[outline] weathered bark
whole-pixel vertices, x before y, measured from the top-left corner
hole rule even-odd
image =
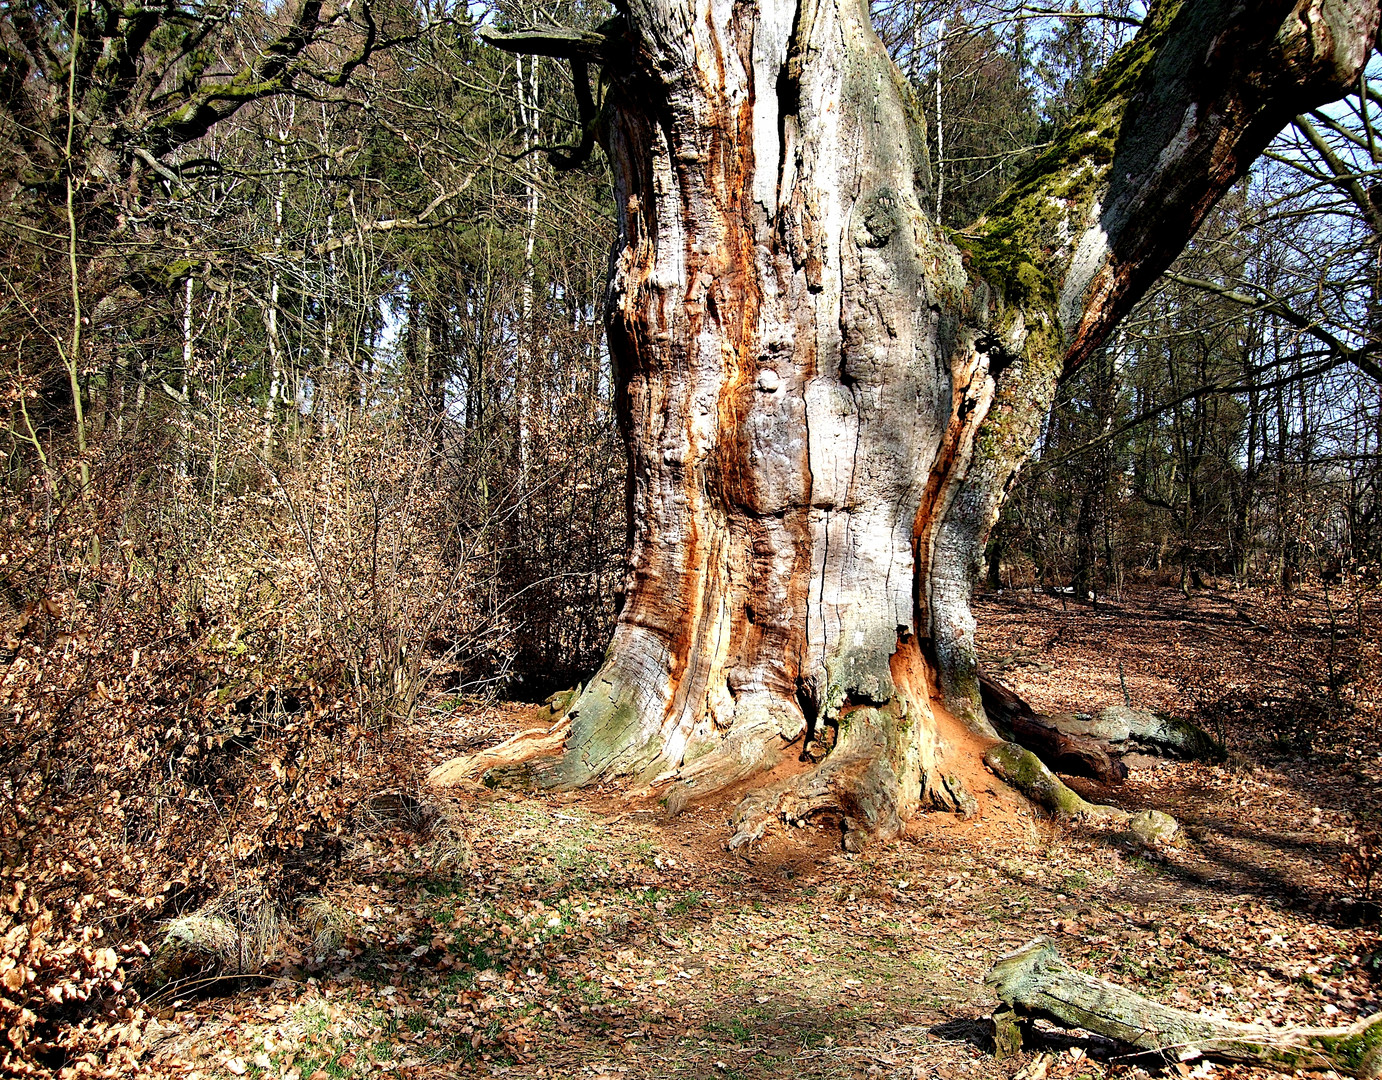
[[[1068,966],[1045,939],[1038,939],[998,960],[985,979],[1007,1008],[996,1015],[999,1048],[1012,1051],[1021,1039],[1010,1026],[1017,1017],[1041,1017],[1066,1027],[1093,1032],[1142,1051],[1166,1054],[1174,1060],[1188,1060],[1204,1055],[1230,1060],[1291,1068],[1332,1069],[1351,1077],[1370,1078],[1382,1075],[1382,1012],[1345,1028],[1279,1028],[1231,1022],[1168,1007]]]
[[[894,832],[928,795],[953,805],[944,776],[997,740],[980,703],[969,593],[986,535],[1046,413],[1061,369],[1087,356],[1185,242],[1209,208],[1293,114],[1344,92],[1369,53],[1377,20],[1376,0],[1307,0],[1258,4],[1251,14],[1230,2],[1154,2],[1143,30],[1097,83],[1088,106],[1015,189],[972,229],[952,235],[936,225],[920,108],[872,29],[864,0],[763,0],[729,6],[706,0],[626,0],[620,17],[598,32],[488,34],[501,46],[606,65],[604,139],[613,168],[619,232],[612,260],[607,327],[630,463],[633,534],[628,592],[605,663],[571,707],[564,753],[524,770],[537,783],[563,788],[620,775],[667,792],[674,804],[788,762],[788,746],[829,726],[839,729],[831,755],[746,803],[739,837],[755,835],[771,814],[833,809],[882,833]]]

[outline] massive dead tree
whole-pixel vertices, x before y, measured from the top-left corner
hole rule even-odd
[[[758,835],[771,816],[835,809],[857,828],[892,834],[922,802],[956,803],[954,777],[997,739],[980,702],[969,599],[974,567],[1006,493],[1032,446],[1060,375],[1089,355],[1185,243],[1205,214],[1292,116],[1351,87],[1375,43],[1376,0],[1154,1],[1136,38],[1112,60],[1080,112],[1017,185],[969,229],[949,233],[934,222],[921,110],[873,30],[864,0],[623,0],[620,16],[597,32],[490,33],[496,45],[572,59],[580,87],[588,64],[603,65],[606,100],[597,124],[613,167],[618,220],[607,320],[628,454],[633,536],[627,595],[605,663],[556,724],[563,751],[522,766],[536,784],[571,788],[603,777],[629,777],[678,801],[762,774],[796,757],[801,740],[835,734],[829,754],[753,791],[740,806],[738,840]]]

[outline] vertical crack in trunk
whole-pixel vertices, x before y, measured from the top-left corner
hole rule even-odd
[[[1093,87],[1087,107],[985,219],[961,234],[944,231],[922,210],[931,186],[920,109],[871,28],[866,0],[766,0],[729,6],[706,0],[629,0],[626,61],[610,69],[608,150],[613,166],[619,233],[612,259],[607,323],[630,462],[631,566],[625,601],[605,664],[570,708],[563,756],[524,767],[534,783],[570,787],[603,776],[633,775],[668,792],[672,803],[726,786],[778,763],[810,723],[835,729],[833,752],[745,799],[736,840],[752,839],[772,817],[836,810],[856,829],[892,833],[924,798],[967,811],[975,803],[954,767],[994,738],[979,698],[969,598],[974,566],[1016,472],[1031,450],[1065,362],[1090,350],[1265,144],[1275,122],[1346,87],[1366,59],[1378,24],[1377,0],[1274,0],[1269,18],[1246,20],[1228,0],[1153,0],[1144,27]]]

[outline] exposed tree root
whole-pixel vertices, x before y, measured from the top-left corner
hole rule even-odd
[[[1111,706],[1091,716],[1080,714],[1061,714],[1044,718],[1066,736],[1097,740],[1109,746],[1117,753],[1141,750],[1178,758],[1221,762],[1225,756],[1223,747],[1204,730],[1189,722],[1123,706]]]
[[[986,713],[1000,734],[1036,753],[1050,767],[1091,776],[1105,783],[1121,783],[1128,775],[1127,767],[1116,756],[1116,751],[1107,741],[1088,735],[1074,734],[1061,730],[1051,719],[1035,712],[1028,703],[996,678],[980,671],[979,679],[982,702]]]
[[[1023,1017],[1041,1017],[1066,1027],[1091,1031],[1144,1051],[1164,1053],[1181,1061],[1205,1055],[1234,1061],[1269,1064],[1280,1067],[1329,1069],[1361,1079],[1382,1076],[1382,1012],[1343,1028],[1277,1028],[1226,1021],[1174,1009],[1068,966],[1046,939],[1038,939],[998,960],[985,979],[1007,1008],[995,1014],[996,1045],[1010,1052],[1020,1047],[1021,1035],[1015,1021]]]
[[[1092,714],[1040,714],[1001,681],[982,672],[979,677],[982,702],[987,715],[1002,736],[1034,752],[1049,768],[1092,777],[1104,783],[1119,783],[1127,777],[1127,769],[1119,757],[1126,752],[1141,751],[1179,758],[1218,761],[1224,758],[1222,747],[1207,733],[1192,723],[1122,706],[1113,706]]]
[[[774,820],[799,822],[825,811],[838,811],[844,818],[847,848],[863,847],[863,835],[871,834],[887,838],[900,832],[898,778],[879,746],[874,754],[856,750],[832,752],[819,766],[807,773],[750,794],[741,801],[730,821],[736,830],[728,842],[730,850],[760,839]]]
[[[897,738],[899,730],[907,731],[911,725],[899,725],[892,714],[902,707],[895,701],[886,706],[859,706],[840,716],[837,745],[816,768],[751,793],[742,800],[730,821],[736,830],[727,845],[732,849],[760,839],[775,819],[796,823],[826,812],[839,813],[844,831],[843,843],[848,850],[861,850],[870,835],[887,839],[898,834],[917,803],[968,816],[978,812],[978,803],[959,775],[939,770],[933,749]]]
[[[1030,799],[1049,810],[1060,820],[1101,821],[1125,826],[1137,840],[1149,845],[1172,839],[1179,827],[1175,819],[1161,811],[1148,810],[1132,813],[1112,806],[1090,803],[1056,777],[1031,751],[1011,742],[994,744],[985,752],[984,761],[993,772]]]
[[[437,788],[452,786],[463,781],[485,776],[492,769],[514,766],[561,751],[570,729],[569,719],[563,715],[547,728],[537,728],[521,731],[493,747],[449,760],[431,770],[427,778],[428,785]]]
[[[760,840],[774,821],[801,822],[826,812],[840,815],[846,849],[859,850],[868,836],[897,836],[912,812],[923,807],[970,816],[979,812],[978,802],[960,774],[943,766],[942,738],[965,741],[995,775],[1059,818],[1110,822],[1126,826],[1146,842],[1171,836],[1177,827],[1170,817],[1149,810],[1140,815],[1088,802],[1059,779],[1036,754],[1013,741],[986,746],[912,688],[885,703],[847,706],[828,724],[836,730],[836,745],[816,767],[753,789],[739,803],[731,819],[730,849]],[[567,710],[548,726],[520,732],[496,746],[440,765],[427,778],[432,787],[443,787],[479,777],[489,784],[544,789],[570,789],[607,774],[633,776],[636,790],[664,790],[668,812],[678,814],[690,800],[704,798],[777,768],[802,723],[789,704],[749,694],[739,703],[730,732],[682,733],[648,728],[628,693],[611,680],[598,678],[582,692],[556,696],[550,706]],[[1003,705],[1005,721],[1032,710],[1010,691]]]
[[[984,753],[984,761],[995,774],[1032,800],[1050,811],[1059,819],[1111,820],[1123,821],[1131,817],[1127,812],[1111,807],[1090,803],[1066,785],[1031,751],[1013,742],[1003,742],[992,746]]]

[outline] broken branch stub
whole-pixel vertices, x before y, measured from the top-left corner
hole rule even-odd
[[[1039,938],[998,960],[984,980],[1006,1007],[995,1014],[1007,1050],[1012,1051],[1012,1017],[1043,1018],[1067,1028],[1083,1029],[1149,1053],[1162,1053],[1184,1061],[1200,1056],[1290,1068],[1319,1068],[1366,1080],[1382,1076],[1382,1012],[1343,1028],[1280,1028],[1232,1022],[1172,1008],[1069,966],[1046,939]]]
[[[612,21],[594,30],[584,30],[552,25],[542,25],[503,30],[490,27],[481,27],[477,34],[486,44],[513,54],[539,55],[562,59],[603,63],[611,57],[617,37]]]

